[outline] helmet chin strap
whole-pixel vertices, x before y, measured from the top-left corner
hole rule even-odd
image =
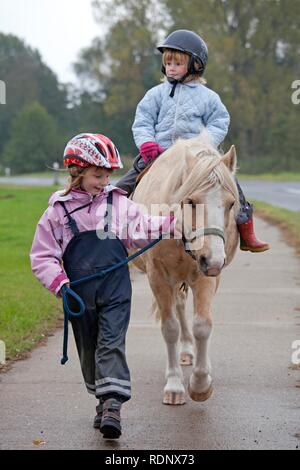
[[[189,75],[188,71],[185,75],[178,80],[172,77],[167,77],[168,82],[172,84],[173,86],[169,96],[172,97],[174,97],[176,87],[178,83],[182,83]]]
[[[172,89],[169,96],[173,98],[174,96],[176,87],[178,83],[181,83],[190,75],[193,68],[192,66],[193,64],[193,60],[194,60],[192,56],[190,56],[188,65],[187,69],[187,73],[184,75],[179,79],[178,80],[172,77],[167,77],[168,82],[173,85]]]

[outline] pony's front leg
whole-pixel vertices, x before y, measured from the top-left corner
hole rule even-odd
[[[164,388],[163,404],[180,405],[185,403],[185,391],[183,383],[183,377],[181,368],[179,363],[178,342],[180,331],[180,326],[174,312],[170,312],[170,315],[166,318],[162,320],[161,329],[167,348],[167,363],[166,376],[167,382]]]
[[[194,308],[193,331],[195,343],[195,362],[191,376],[189,381],[188,392],[191,398],[196,401],[205,401],[211,396],[213,389],[211,374],[211,367],[208,353],[209,341],[212,329],[211,306],[212,302],[217,286],[217,278],[204,277],[202,275],[192,287],[194,298]]]
[[[162,279],[157,275],[149,278],[150,284],[156,299],[158,305],[161,322],[161,329],[167,348],[167,361],[166,376],[167,382],[164,388],[163,403],[170,405],[181,405],[185,403],[185,389],[183,383],[183,376],[179,361],[178,342],[180,334],[180,324],[176,317],[175,306],[175,286],[173,287],[164,283]]]

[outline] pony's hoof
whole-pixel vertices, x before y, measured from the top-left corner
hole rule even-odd
[[[188,392],[191,399],[198,402],[202,402],[208,400],[212,394],[213,392],[213,385],[211,384],[209,388],[206,392],[203,392],[199,393],[192,390],[189,383],[188,388]]]
[[[185,396],[184,392],[166,392],[164,393],[163,404],[170,405],[182,405],[186,403]]]
[[[189,353],[183,352],[180,355],[180,365],[188,366],[193,365],[193,355]]]

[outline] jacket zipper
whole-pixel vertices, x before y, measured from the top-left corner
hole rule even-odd
[[[90,198],[90,203],[91,203],[88,209],[88,214],[90,214],[91,209],[94,198],[95,197],[91,195]]]
[[[177,117],[179,105],[181,92],[183,87],[183,85],[179,84],[178,99],[177,97],[176,108],[174,122],[173,140],[172,144],[173,143],[174,143],[176,139],[175,140],[176,131],[176,127]]]

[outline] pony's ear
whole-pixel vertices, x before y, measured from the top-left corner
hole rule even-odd
[[[237,165],[237,157],[236,150],[234,145],[232,145],[227,153],[223,155],[221,159],[224,164],[228,167],[230,171],[234,174],[236,173]]]

